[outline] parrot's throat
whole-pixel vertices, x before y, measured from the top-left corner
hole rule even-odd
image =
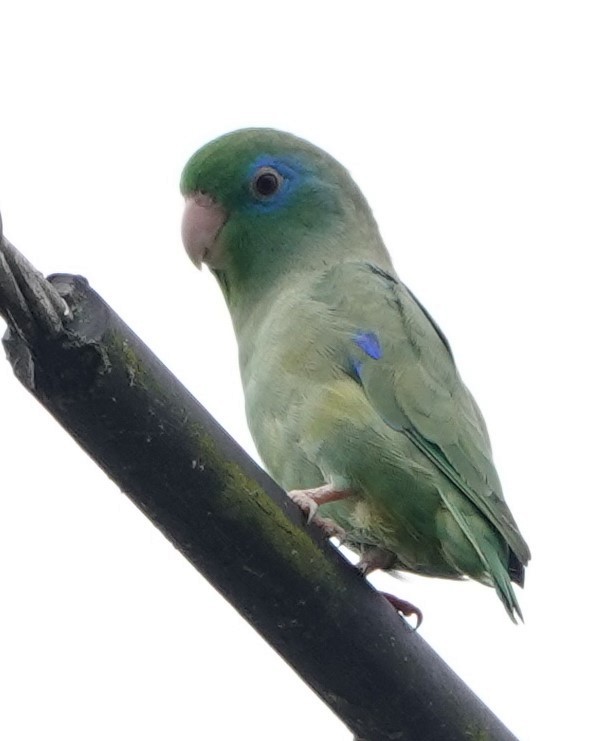
[[[298,229],[294,233],[284,228],[269,238],[267,231],[260,235],[254,229],[241,230],[227,224],[222,233],[222,264],[211,268],[220,286],[229,309],[237,336],[244,326],[250,327],[252,322],[260,320],[278,298],[294,290],[302,291],[306,285],[313,285],[335,266],[344,262],[343,243],[348,245],[348,261],[367,260],[371,256],[375,264],[390,270],[391,263],[374,222],[368,218],[360,220],[352,214],[353,219],[338,221],[319,232],[316,228]]]
[[[230,283],[228,275],[225,270],[215,269],[211,269],[211,271],[215,277],[221,289],[225,299],[228,306],[230,306]]]

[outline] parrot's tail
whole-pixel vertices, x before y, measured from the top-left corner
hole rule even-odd
[[[516,623],[516,615],[522,623],[524,620],[508,571],[504,566],[498,553],[494,551],[485,555],[485,559],[487,566],[488,575],[500,599],[512,620]]]
[[[442,546],[445,553],[459,571],[483,583],[494,587],[501,601],[513,622],[517,622],[517,616],[523,622],[522,613],[515,594],[511,579],[509,559],[510,549],[503,538],[486,519],[478,509],[459,492],[444,492],[439,490],[442,500],[453,520],[446,516],[438,517],[439,535],[442,535]],[[523,579],[514,574],[515,580],[521,583]]]

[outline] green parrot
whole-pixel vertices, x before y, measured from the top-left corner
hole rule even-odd
[[[206,263],[219,283],[230,312],[237,340],[248,424],[266,469],[328,536],[335,535],[361,555],[359,567],[363,575],[378,567],[446,578],[470,577],[494,588],[512,620],[523,617],[511,582],[522,585],[530,552],[505,501],[493,462],[489,437],[480,410],[458,374],[449,342],[428,312],[398,278],[370,208],[348,171],[326,152],[292,134],[270,129],[249,128],[227,134],[200,148],[185,165],[180,186],[186,201],[181,232],[186,251],[196,266]],[[390,599],[406,614],[422,615],[412,604]]]

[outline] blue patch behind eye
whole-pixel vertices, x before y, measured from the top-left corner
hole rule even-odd
[[[279,158],[269,155],[262,154],[252,163],[249,169],[249,178],[259,169],[263,167],[271,167],[277,170],[283,177],[292,179],[298,175],[301,170],[301,165],[295,158]]]
[[[265,199],[255,200],[250,204],[253,209],[267,212],[274,210],[282,206],[298,184],[301,176],[301,164],[295,160],[279,159],[270,155],[263,155],[259,156],[251,165],[248,172],[249,183],[256,172],[263,167],[270,167],[274,169],[283,177],[283,182],[279,190],[273,195]]]
[[[384,355],[378,338],[376,334],[372,332],[365,332],[361,331],[354,335],[354,342],[370,357],[374,359],[379,359]]]

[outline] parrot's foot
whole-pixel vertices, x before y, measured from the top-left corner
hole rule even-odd
[[[334,537],[339,541],[339,545],[343,544],[346,539],[347,535],[346,531],[339,525],[329,518],[325,518],[315,514],[311,521],[320,528],[324,536],[328,538]]]
[[[385,592],[380,592],[391,605],[400,613],[407,617],[415,616],[417,621],[414,630],[417,630],[420,626],[423,620],[423,615],[421,610],[407,601]]]
[[[313,489],[292,490],[287,493],[289,497],[307,516],[308,523],[313,522],[320,527],[324,534],[328,537],[337,537],[341,544],[346,538],[346,531],[332,520],[328,518],[324,518],[317,514],[318,508],[322,504],[347,498],[352,494],[347,490],[336,490],[331,484],[327,484],[320,487]]]
[[[391,551],[378,547],[369,547],[362,553],[361,557],[356,566],[356,567],[364,577],[377,569],[386,570],[392,568],[396,561],[396,555]]]
[[[351,492],[347,490],[336,490],[331,484],[327,484],[320,487],[312,489],[291,490],[288,493],[289,498],[304,512],[308,514],[308,522],[312,521],[320,505],[330,502],[341,500],[351,496]]]

